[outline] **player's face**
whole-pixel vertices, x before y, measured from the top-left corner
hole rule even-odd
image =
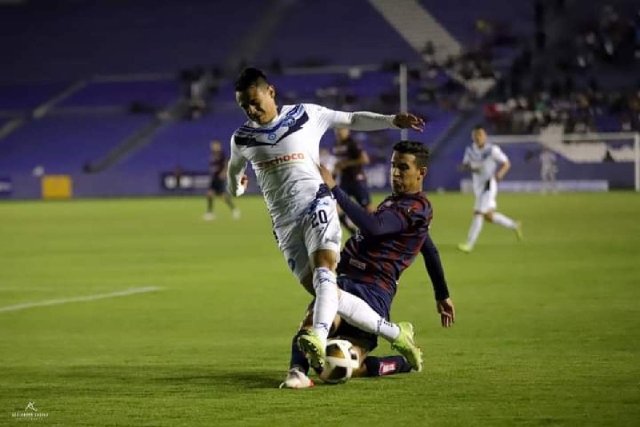
[[[345,128],[339,128],[337,129],[336,130],[336,142],[339,144],[343,142],[348,138],[350,133],[349,129]]]
[[[236,98],[238,103],[249,119],[261,125],[269,124],[277,115],[277,107],[275,101],[275,91],[273,86],[251,86],[245,90],[240,92],[236,92]]]
[[[416,158],[414,154],[402,153],[394,151],[391,160],[391,164],[390,177],[394,194],[414,193],[422,190],[423,180],[427,170],[427,167],[418,167],[416,163]]]
[[[483,147],[486,141],[487,137],[487,135],[484,129],[476,129],[472,131],[472,138],[475,144],[479,147]]]

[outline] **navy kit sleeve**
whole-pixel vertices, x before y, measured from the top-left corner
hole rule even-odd
[[[421,252],[423,256],[425,265],[433,286],[436,300],[443,300],[449,298],[449,292],[444,273],[439,253],[429,234],[428,233],[421,249]]]
[[[390,210],[376,214],[372,214],[355,202],[342,190],[337,186],[331,190],[337,202],[345,213],[360,230],[360,233],[365,236],[377,236],[401,232],[405,228],[405,223],[398,213]]]

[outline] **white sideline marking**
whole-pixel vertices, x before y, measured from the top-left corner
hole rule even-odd
[[[34,302],[30,302],[8,306],[0,307],[0,313],[5,312],[15,311],[32,308],[65,304],[70,303],[92,301],[132,295],[159,291],[162,288],[154,286],[148,287],[126,289],[122,291],[78,297],[68,298],[54,299]]]

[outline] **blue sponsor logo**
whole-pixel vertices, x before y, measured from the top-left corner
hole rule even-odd
[[[277,137],[275,133],[272,133],[268,135],[268,140],[272,141],[276,139],[276,137]]]

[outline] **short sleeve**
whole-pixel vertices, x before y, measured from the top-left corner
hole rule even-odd
[[[462,163],[465,164],[471,163],[470,162],[469,148],[466,148],[464,154],[463,160]]]
[[[309,115],[315,116],[317,121],[322,127],[323,129],[347,127],[351,124],[352,118],[352,113],[333,110],[316,104],[303,104],[303,106]]]
[[[506,155],[499,146],[495,145],[492,148],[491,154],[494,160],[501,163],[505,163],[509,161],[508,157]]]

